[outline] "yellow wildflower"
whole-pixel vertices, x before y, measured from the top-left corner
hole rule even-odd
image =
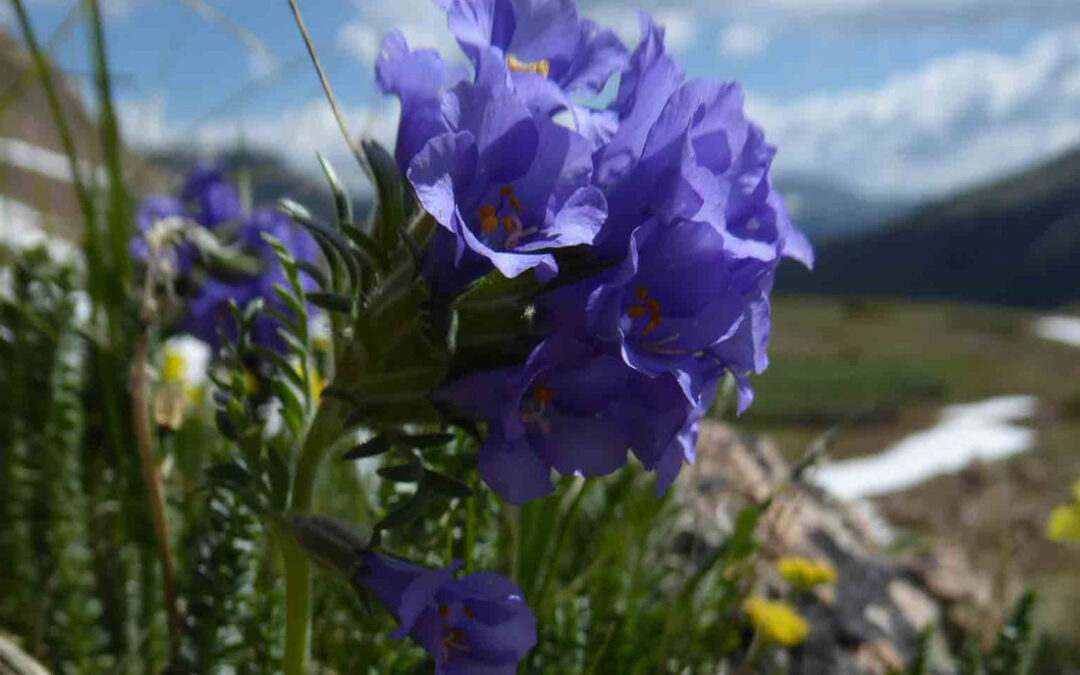
[[[165,354],[163,364],[161,368],[161,377],[164,382],[184,382],[186,379],[187,367],[187,361],[184,355],[177,351],[170,351]]]
[[[199,404],[203,396],[202,382],[205,378],[205,372],[207,355],[197,346],[193,346],[193,339],[185,337],[169,339],[162,347],[161,364],[159,370],[160,383],[156,391],[153,405],[155,421],[160,425],[173,430],[180,428],[190,407]]]
[[[781,558],[777,566],[781,577],[797,590],[808,590],[817,586],[831,583],[836,580],[837,573],[835,568],[827,561],[792,556]]]
[[[1054,509],[1047,524],[1046,532],[1048,539],[1059,542],[1080,542],[1080,504],[1071,504],[1058,507]]]
[[[747,601],[744,608],[751,621],[763,639],[786,646],[795,646],[802,643],[808,636],[810,628],[808,622],[794,609],[785,603],[777,601],[771,601],[759,596],[754,596]]]

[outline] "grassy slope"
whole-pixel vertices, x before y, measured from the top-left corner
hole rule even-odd
[[[893,521],[919,534],[959,538],[989,570],[1012,569],[1044,591],[1044,622],[1051,628],[1065,625],[1080,606],[1080,551],[1045,542],[1041,533],[1050,509],[1067,498],[1070,482],[1080,474],[1080,349],[1039,338],[1030,329],[1038,314],[1015,309],[953,304],[929,304],[783,297],[775,306],[771,369],[757,381],[758,401],[740,423],[773,436],[789,457],[797,456],[815,437],[836,424],[844,424],[829,453],[833,458],[878,452],[910,432],[932,425],[942,405],[1008,394],[1034,394],[1040,399],[1039,416],[1028,422],[1039,431],[1035,450],[1009,461],[935,479],[920,487],[879,501]]]

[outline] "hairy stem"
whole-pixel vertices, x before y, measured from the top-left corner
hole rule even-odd
[[[310,651],[310,625],[312,609],[312,593],[311,566],[306,554],[291,537],[284,536],[280,538],[286,585],[286,644],[284,670],[287,675],[304,675]],[[348,411],[346,404],[335,398],[326,398],[321,401],[306,435],[297,463],[292,485],[290,511],[294,513],[307,513],[312,509],[319,468],[328,448],[340,433],[344,418]]]

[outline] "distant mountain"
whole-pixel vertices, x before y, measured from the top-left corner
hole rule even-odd
[[[244,169],[251,180],[253,203],[257,206],[273,207],[280,198],[288,198],[304,206],[317,218],[325,222],[331,222],[334,217],[332,197],[327,183],[319,178],[314,178],[297,170],[282,157],[270,152],[247,148],[235,148],[218,154],[213,159],[222,163],[236,179]],[[178,148],[147,155],[151,162],[179,176],[185,174],[206,159]],[[367,213],[371,205],[370,200],[354,198],[353,202],[355,218],[360,219]]]
[[[818,245],[816,270],[808,275],[788,265],[778,287],[787,291],[951,299],[1030,306],[1050,306],[1080,299],[1080,149],[1076,149],[1035,168],[956,195],[920,206],[896,221],[869,233],[853,234]]]
[[[784,198],[788,211],[804,232],[817,244],[850,234],[872,230],[887,222],[898,219],[912,208],[912,203],[902,200],[873,199],[861,196],[837,183],[817,177],[804,174],[788,174],[777,177],[775,184]]]

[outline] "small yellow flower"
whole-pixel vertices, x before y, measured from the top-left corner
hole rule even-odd
[[[808,590],[817,586],[831,583],[835,581],[837,574],[836,569],[827,561],[792,556],[781,558],[778,564],[778,570],[782,578],[786,580],[795,590]]]
[[[164,382],[177,382],[182,383],[186,380],[187,368],[187,361],[184,355],[178,351],[167,351],[164,356],[163,364],[161,368],[161,377]]]
[[[321,372],[316,369],[311,373],[311,393],[313,400],[318,401],[324,388],[326,387],[326,382]]]
[[[795,610],[787,604],[779,601],[771,601],[759,596],[755,596],[749,599],[745,604],[744,608],[751,621],[764,640],[787,646],[795,646],[802,643],[808,636],[810,628],[808,622]]]
[[[1060,542],[1080,542],[1080,504],[1071,504],[1058,507],[1054,509],[1047,524],[1047,536],[1050,540]]]
[[[203,400],[205,390],[204,386],[210,353],[209,346],[189,336],[178,336],[167,340],[161,345],[159,372],[159,382],[153,403],[155,419],[159,425],[175,430],[181,427],[189,408],[200,405]]]

